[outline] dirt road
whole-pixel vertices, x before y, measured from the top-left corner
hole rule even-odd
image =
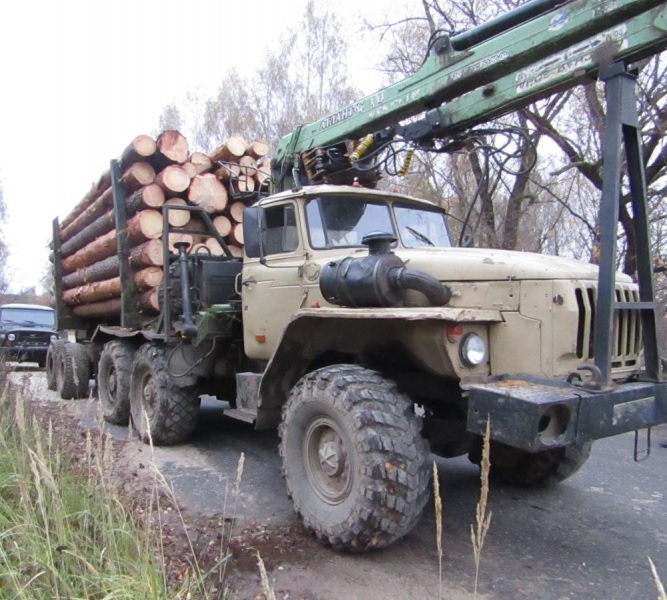
[[[443,507],[443,578],[439,582],[434,509],[430,506],[417,528],[405,539],[386,550],[365,555],[340,555],[321,547],[300,531],[281,479],[276,433],[255,433],[250,427],[224,418],[220,402],[205,399],[198,429],[192,443],[174,448],[156,448],[152,457],[149,449],[136,440],[128,440],[127,428],[103,426],[123,445],[122,466],[129,473],[145,472],[151,461],[170,482],[186,513],[237,519],[234,528],[243,545],[256,546],[265,557],[277,598],[331,600],[340,598],[366,600],[441,598],[460,600],[472,599],[475,571],[470,536],[479,490],[478,470],[465,459],[437,460]],[[646,558],[650,556],[667,582],[667,450],[656,446],[655,441],[667,437],[667,427],[653,431],[654,445],[650,460],[633,463],[633,434],[596,442],[591,458],[579,474],[559,485],[534,491],[495,486],[490,493],[491,527],[482,556],[478,598],[503,600],[648,599],[658,596]],[[254,563],[248,560],[229,581],[236,598],[253,598],[261,591]],[[60,403],[85,428],[100,426],[95,400]],[[59,402],[54,394],[45,390],[43,373],[29,372],[14,374],[31,388],[31,395],[43,403]],[[245,459],[238,498],[234,493],[240,454]]]

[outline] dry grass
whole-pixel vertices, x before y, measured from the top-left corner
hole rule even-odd
[[[439,598],[442,599],[442,563],[443,557],[442,534],[442,502],[440,492],[439,482],[436,462],[433,460],[433,471],[434,493],[435,510],[436,532],[436,543],[438,555],[439,583]]]
[[[489,488],[490,458],[490,421],[487,419],[486,429],[483,441],[482,458],[480,466],[480,475],[481,485],[480,498],[477,504],[476,511],[476,521],[475,525],[471,525],[471,539],[473,547],[475,566],[474,595],[477,596],[482,550],[485,539],[490,527],[492,513],[487,511],[487,507]]]
[[[658,590],[658,600],[667,600],[667,594],[658,573],[654,563],[650,557],[647,557],[657,590]]]

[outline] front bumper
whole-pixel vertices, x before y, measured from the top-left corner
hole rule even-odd
[[[646,382],[619,384],[612,391],[592,392],[561,382],[544,381],[530,378],[505,376],[501,379],[487,383],[469,385],[467,428],[472,433],[484,435],[488,418],[491,426],[491,439],[532,453],[577,443],[581,443],[653,426],[667,421],[667,383],[652,383]]]

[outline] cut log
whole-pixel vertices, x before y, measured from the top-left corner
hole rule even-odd
[[[124,169],[136,162],[145,161],[154,155],[157,149],[156,141],[151,137],[143,134],[134,138],[130,144],[126,147],[121,156],[121,164]]]
[[[255,180],[260,187],[265,181],[271,177],[270,158],[266,156],[260,166],[258,164],[258,169],[255,175]]]
[[[130,215],[138,213],[137,212],[146,208],[159,208],[165,203],[165,195],[163,190],[157,184],[152,183],[135,192],[127,201],[127,214]]]
[[[232,228],[232,224],[229,218],[223,215],[218,215],[213,220],[213,225],[218,232],[223,238],[230,234]]]
[[[188,250],[188,254],[200,254],[206,256],[211,254],[211,253],[206,243],[200,242],[198,243],[194,243]]]
[[[157,288],[160,284],[163,278],[163,270],[159,267],[150,267],[137,271],[134,275],[134,281],[136,286],[139,291],[143,291],[152,288]]]
[[[94,282],[67,290],[63,294],[63,302],[68,305],[75,305],[88,304],[116,298],[121,294],[122,286],[120,277],[117,276],[112,278],[100,281]],[[134,273],[133,278],[137,291],[141,292],[155,288],[162,282],[163,272],[161,268],[157,267],[150,267]]]
[[[117,248],[116,231],[112,230],[88,244],[70,256],[63,259],[61,263],[63,274],[67,274],[100,261],[116,253]]]
[[[181,165],[181,166],[186,172],[191,179],[197,175],[198,174],[197,169],[191,162],[187,161],[186,162]]]
[[[121,301],[119,297],[114,299],[71,307],[71,312],[75,315],[82,318],[104,318],[106,322],[111,318],[120,316],[121,310]],[[143,293],[139,297],[139,306],[146,312],[153,314],[159,312],[158,290],[154,289]]]
[[[148,209],[138,213],[127,221],[127,226],[126,230],[129,246],[135,246],[151,239],[157,239],[162,235],[163,227],[162,215],[159,211],[152,209]]]
[[[115,227],[115,213],[110,210],[82,229],[61,245],[61,255],[65,257],[69,256],[100,236],[106,233]],[[164,193],[156,184],[151,184],[134,193],[128,201],[126,208],[128,217],[132,216],[140,210],[150,207],[160,207],[164,202]]]
[[[199,152],[193,152],[189,158],[189,162],[194,165],[197,171],[197,174],[205,173],[210,171],[213,165],[212,161],[206,154]]]
[[[243,255],[243,250],[241,247],[234,244],[228,244],[228,247],[233,257],[242,257]]]
[[[115,227],[115,215],[113,211],[110,211],[101,216],[88,226],[84,228],[74,235],[68,240],[61,245],[61,256],[64,258],[71,255],[89,243],[98,238],[102,235],[108,232]]]
[[[185,191],[188,187],[190,185],[191,179],[187,172],[179,165],[169,165],[159,172],[155,178],[155,183],[161,187],[167,193],[177,194]]]
[[[232,231],[230,235],[230,239],[233,243],[243,247],[244,242],[243,231],[243,224],[239,223],[233,226]]]
[[[253,177],[248,175],[240,175],[237,179],[232,182],[235,189],[239,194],[249,193],[255,191],[255,181]]]
[[[121,312],[121,302],[120,297],[106,301],[81,305],[72,307],[71,312],[76,316],[83,318],[103,318],[106,320],[114,316],[119,317]]]
[[[91,265],[80,269],[63,277],[62,282],[63,289],[69,289],[93,282],[111,278],[119,275],[119,256],[114,255]],[[136,270],[146,267],[154,267],[161,271],[163,263],[163,253],[161,239],[156,239],[131,249],[129,255],[129,262],[131,267]]]
[[[88,284],[83,286],[70,289],[63,292],[63,302],[68,305],[74,305],[87,304],[112,299],[120,295],[122,287],[119,276],[114,278]]]
[[[251,143],[247,146],[245,154],[257,159],[263,157],[267,155],[269,151],[269,146],[266,142],[258,140]]]
[[[191,212],[187,210],[169,209],[167,217],[170,225],[176,227],[184,227],[191,219]],[[188,204],[186,201],[180,198],[171,198],[165,201],[165,206],[187,206]]]
[[[241,168],[238,163],[224,163],[217,168],[214,172],[216,177],[220,180],[226,182],[239,176]]]
[[[223,211],[227,205],[228,197],[226,189],[213,174],[197,175],[192,181],[188,193],[188,198],[190,202],[201,207],[206,213],[217,213]]]
[[[239,159],[240,175],[254,177],[257,171],[257,165],[256,161],[253,157],[249,156],[244,156]]]
[[[90,189],[61,222],[61,229],[63,229],[71,224],[78,216],[84,212],[89,205],[93,202],[106,190],[111,186],[111,177],[109,169],[108,169],[102,173],[102,174],[98,180],[92,184]]]
[[[145,292],[141,295],[139,300],[140,304],[143,308],[152,312],[159,312],[160,307],[159,296],[159,289],[153,289]]]
[[[205,243],[210,251],[212,256],[224,256],[225,252],[219,242],[214,238],[208,238]]]
[[[243,156],[247,147],[247,142],[241,136],[233,136],[228,138],[218,147],[212,151],[209,155],[212,161],[231,161],[235,162]]]
[[[237,223],[242,223],[243,219],[243,212],[246,207],[243,202],[238,201],[231,204],[229,208],[229,213],[233,220]]]
[[[180,233],[169,233],[169,248],[171,252],[178,254],[178,250],[175,246],[176,243],[183,242],[187,242],[190,248],[193,244],[193,239],[192,235],[188,234]]]
[[[156,176],[154,168],[147,162],[136,162],[123,172],[121,182],[127,197],[144,186],[151,184],[155,179]]]
[[[90,224],[109,210],[113,203],[113,196],[112,189],[108,188],[99,197],[68,225],[60,228],[61,242],[66,241],[79,231]],[[125,194],[129,196],[144,186],[151,184],[155,177],[155,171],[148,163],[138,162],[130,166],[124,173],[121,179]]]
[[[179,132],[175,130],[165,130],[157,137],[157,146],[158,154],[166,160],[168,164],[182,164],[188,159],[189,151],[189,145],[186,138]]]

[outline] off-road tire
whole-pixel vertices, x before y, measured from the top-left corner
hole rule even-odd
[[[280,451],[288,492],[306,527],[313,531],[319,540],[340,550],[363,551],[387,546],[408,533],[418,520],[428,499],[430,476],[428,444],[420,435],[420,420],[415,416],[411,400],[397,389],[396,385],[376,372],[351,365],[337,365],[320,369],[306,375],[293,388],[284,407],[280,427]],[[329,463],[322,457],[326,452],[333,462]]]
[[[150,343],[141,346],[134,356],[132,373],[130,380],[130,415],[132,423],[142,441],[156,445],[173,445],[185,441],[190,437],[196,426],[199,412],[200,400],[196,386],[178,387],[168,372],[165,347]]]
[[[57,389],[56,375],[58,355],[61,351],[66,341],[59,339],[51,342],[50,343],[47,351],[45,369],[46,375],[47,389],[54,391]]]
[[[590,457],[592,442],[587,442],[536,453],[530,453],[500,444],[491,442],[491,460],[490,479],[495,482],[524,488],[539,487],[552,483],[561,482],[575,474]]]
[[[100,355],[97,372],[97,387],[104,418],[107,422],[118,425],[128,425],[130,415],[130,380],[132,371],[135,348],[131,343],[121,340],[114,340],[105,344]]]
[[[88,397],[89,391],[89,384],[90,366],[85,346],[81,344],[69,342],[65,342],[56,357],[56,384],[57,390],[61,398],[66,400],[84,398]]]

